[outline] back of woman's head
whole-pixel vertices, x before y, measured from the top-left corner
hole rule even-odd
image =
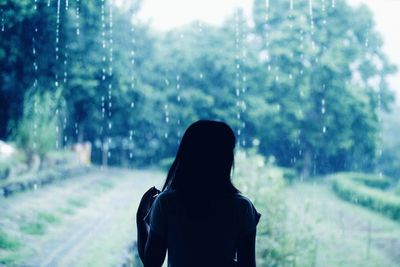
[[[237,192],[237,190],[232,184],[230,178],[231,171],[234,161],[234,151],[236,139],[232,130],[226,123],[217,121],[205,120],[200,120],[189,126],[182,138],[176,157],[169,171],[166,183],[165,182],[164,189],[169,188],[175,189],[179,191],[197,191],[213,193],[232,192]]]

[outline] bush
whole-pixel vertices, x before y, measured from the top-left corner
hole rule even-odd
[[[58,137],[57,128],[59,116],[59,113],[53,114],[57,108],[61,99],[60,92],[50,93],[49,92],[43,93],[28,91],[25,96],[24,101],[22,118],[13,126],[12,138],[16,144],[26,155],[29,164],[33,163],[34,155],[38,155],[42,160],[48,152],[55,149]]]
[[[344,173],[346,174],[341,174],[343,175],[348,177],[348,178],[360,183],[364,184],[366,186],[381,189],[386,189],[390,187],[392,183],[392,182],[390,178],[386,176],[382,176],[374,174],[358,173]]]
[[[390,193],[381,190],[376,188],[370,187],[366,185],[365,181],[370,181],[372,180],[357,179],[363,175],[345,174],[338,174],[333,178],[332,183],[332,187],[335,192],[342,198],[353,203],[360,205],[381,213],[392,219],[400,221],[400,197]]]
[[[295,179],[299,177],[298,174],[295,169],[287,168],[282,168],[281,166],[280,170],[282,171],[283,177],[287,183],[291,184],[293,183]]]
[[[240,150],[235,156],[235,166],[233,182],[243,194],[251,199],[257,209],[262,215],[257,230],[257,266],[273,266],[277,267],[294,266],[312,266],[314,243],[314,239],[309,230],[297,225],[296,231],[292,231],[292,227],[288,226],[289,216],[288,218],[289,209],[285,200],[284,191],[288,182],[295,180],[294,172],[289,169],[277,167],[272,164],[268,163],[266,159],[260,155],[252,153],[245,154]]]

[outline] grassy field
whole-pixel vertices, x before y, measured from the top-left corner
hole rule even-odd
[[[332,189],[330,180],[322,177],[316,180],[298,181],[297,177],[286,177],[287,170],[280,168],[268,163],[264,158],[256,154],[247,154],[239,153],[236,158],[235,175],[234,182],[244,194],[250,198],[262,216],[257,228],[257,266],[264,267],[400,267],[400,223],[386,217],[382,214],[343,200],[336,195]]]
[[[328,183],[322,182],[318,183],[298,183],[285,189],[284,193],[288,209],[288,220],[292,230],[307,228],[314,243],[314,250],[312,266],[347,267],[390,267],[400,266],[400,223],[393,221],[380,214],[339,199],[332,191]],[[298,263],[302,266],[299,258]]]
[[[160,187],[166,173],[150,170],[136,170],[108,169],[93,172],[79,179],[67,180],[36,191],[25,192],[0,201],[0,266],[120,266],[129,255],[128,246],[136,239],[135,222],[135,212],[142,193],[153,185]],[[261,158],[249,158],[248,160],[238,157],[235,182],[245,194],[253,200],[257,208],[263,215],[258,228],[258,266],[295,267],[393,267],[400,266],[400,223],[391,220],[382,215],[342,200],[333,193],[328,182],[300,182],[285,186],[282,171],[277,167],[265,167]]]
[[[136,238],[135,214],[140,197],[149,187],[154,185],[159,187],[163,176],[162,172],[147,170],[136,170],[107,169],[95,171],[78,179],[67,180],[36,191],[25,192],[0,201],[0,209],[2,213],[0,219],[0,266],[83,266],[120,266],[128,256],[128,248]]]

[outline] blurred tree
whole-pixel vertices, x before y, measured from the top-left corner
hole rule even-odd
[[[64,92],[69,111],[69,123],[66,135],[73,136],[72,141],[90,141],[97,145],[94,150],[98,161],[110,158],[110,164],[121,164],[121,161],[126,160],[127,152],[131,153],[135,152],[135,162],[139,163],[144,157],[144,151],[149,143],[147,135],[152,132],[146,129],[149,120],[148,116],[151,112],[143,112],[150,104],[151,97],[146,92],[147,85],[141,82],[142,78],[150,74],[146,62],[151,61],[153,37],[149,36],[147,26],[139,24],[135,16],[142,1],[125,2],[125,6],[111,6],[106,1],[102,7],[88,2],[80,6],[81,13],[80,34],[77,36],[73,13],[69,17],[68,38],[70,42],[67,49],[70,56],[68,68],[68,85]],[[117,152],[111,157],[105,155],[113,149]]]
[[[303,170],[304,174],[338,171],[352,169],[371,169],[375,166],[377,155],[378,134],[380,127],[377,115],[379,109],[385,110],[393,97],[388,87],[386,77],[395,71],[394,66],[390,64],[382,51],[382,39],[375,29],[371,12],[364,5],[353,9],[344,0],[332,7],[323,1],[296,1],[292,10],[285,1],[266,5],[267,1],[255,0],[253,15],[255,30],[260,43],[259,52],[265,59],[263,63],[266,71],[264,84],[258,87],[260,99],[254,100],[251,106],[254,126],[261,138],[260,150],[265,154],[273,154],[281,165],[294,166]],[[264,101],[271,106],[276,105],[274,112],[258,112],[257,108]]]
[[[154,60],[151,65],[151,73],[157,73],[157,76],[146,76],[145,82],[155,88],[150,101],[156,101],[155,107],[159,105],[158,114],[153,114],[154,121],[158,120],[155,134],[158,140],[162,140],[164,149],[159,155],[170,157],[175,155],[177,145],[185,129],[194,121],[203,118],[227,121],[237,133],[246,121],[246,115],[244,111],[242,118],[238,118],[238,111],[242,112],[241,102],[243,98],[237,95],[249,86],[256,86],[257,78],[261,72],[257,65],[256,56],[252,50],[247,51],[246,62],[242,62],[239,58],[242,52],[242,46],[245,42],[243,38],[239,38],[239,49],[235,41],[236,28],[235,19],[231,19],[220,28],[209,26],[200,22],[195,22],[180,29],[165,33],[157,42]],[[238,88],[237,79],[242,80],[245,74],[249,82],[244,89]],[[240,25],[246,27],[243,16],[239,15]],[[247,140],[251,135],[240,134],[240,138]],[[237,70],[237,64],[241,64],[240,70]]]
[[[387,114],[381,114],[382,120],[382,139],[381,144],[382,154],[379,158],[379,170],[385,175],[390,176],[400,181],[400,140],[398,137],[400,130],[400,107],[399,103],[394,103],[391,107],[391,113]]]
[[[364,7],[352,8],[342,1],[333,8],[325,2],[296,1],[292,10],[287,2],[275,2],[267,7],[265,1],[255,0],[252,24],[240,9],[219,28],[198,22],[164,33],[155,32],[135,18],[141,1],[126,2],[121,6],[112,6],[105,0],[101,6],[85,1],[71,2],[67,11],[63,1],[60,7],[60,23],[57,28],[57,9],[54,3],[49,7],[44,0],[37,0],[37,9],[31,1],[8,0],[0,2],[0,9],[5,15],[5,29],[0,39],[0,100],[2,105],[0,137],[8,137],[7,129],[17,125],[22,115],[25,92],[33,87],[38,91],[61,92],[59,109],[66,111],[58,125],[63,131],[62,142],[90,141],[94,143],[94,161],[100,162],[105,159],[112,164],[140,164],[157,163],[160,159],[174,156],[179,141],[185,129],[194,121],[201,118],[224,120],[233,126],[241,146],[248,147],[259,142],[259,150],[262,154],[275,157],[278,164],[296,168],[306,175],[345,170],[372,170],[378,157],[379,131],[380,126],[377,111],[386,109],[392,98],[385,79],[394,69],[381,50],[382,41],[374,27],[371,13]],[[58,27],[59,31],[58,47],[55,40]],[[33,62],[39,66],[36,71]],[[37,51],[33,56],[33,46]]]
[[[25,154],[29,164],[33,163],[34,155],[38,155],[42,161],[46,156],[47,152],[55,149],[59,137],[57,131],[58,120],[62,112],[58,107],[60,102],[61,94],[60,90],[54,93],[48,92],[40,93],[30,90],[25,94],[23,106],[23,114],[17,125],[13,128],[12,139]],[[59,111],[55,114],[54,114],[55,110]]]
[[[2,0],[0,3],[0,10],[4,27],[0,33],[0,104],[1,108],[0,117],[0,138],[5,138],[13,131],[10,126],[15,124],[23,114],[23,105],[25,92],[34,86],[34,82],[36,77],[41,90],[49,90],[54,87],[54,80],[55,74],[60,66],[56,61],[55,56],[55,46],[56,6],[47,7],[47,1],[42,0],[36,2],[25,0]],[[60,38],[62,39],[63,32],[60,32]],[[34,62],[38,69],[35,70]]]

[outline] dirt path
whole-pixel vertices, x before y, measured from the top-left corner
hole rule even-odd
[[[34,218],[35,213],[29,214],[28,210],[35,209],[57,215],[62,222],[49,226],[45,234],[37,236],[33,235],[23,235],[21,239],[26,244],[21,250],[22,259],[17,260],[14,264],[25,266],[113,266],[123,261],[129,245],[136,237],[134,217],[140,196],[148,188],[154,185],[159,186],[162,177],[159,172],[149,171],[135,171],[111,169],[96,172],[84,177],[50,187],[40,192],[27,193],[0,205],[8,208],[7,213],[9,218],[7,222],[0,219],[0,227],[14,231],[18,230],[18,219],[23,213],[28,218]],[[66,202],[68,208],[74,207],[73,214],[60,216],[58,210],[64,207]]]

